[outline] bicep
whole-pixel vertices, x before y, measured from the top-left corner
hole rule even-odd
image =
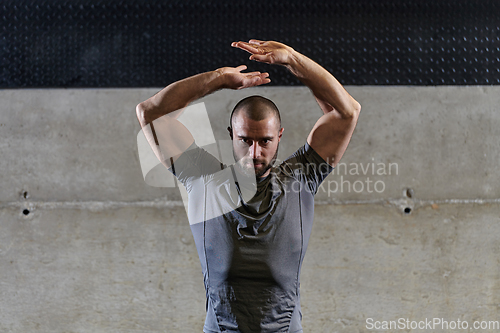
[[[167,167],[170,167],[172,161],[174,161],[195,141],[192,135],[186,127],[176,119],[167,115],[161,117],[149,122],[138,114],[138,117],[145,137],[152,149],[154,153],[161,163]]]
[[[316,122],[307,139],[307,143],[326,161],[332,166],[335,166],[339,161],[347,148],[357,123],[358,117],[357,112],[353,117],[347,118],[343,118],[338,112],[330,112],[325,114]]]
[[[325,115],[326,114],[330,112],[335,110],[334,109],[329,103],[328,103],[322,100],[316,96],[314,96],[319,106]]]

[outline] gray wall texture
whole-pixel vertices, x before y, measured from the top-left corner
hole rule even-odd
[[[405,320],[416,322],[439,319],[449,322],[429,329],[381,329],[388,332],[451,332],[454,324],[467,322],[467,332],[494,332],[493,327],[475,331],[472,324],[500,321],[500,241],[500,174],[498,170],[500,123],[500,87],[345,87],[363,106],[353,138],[339,166],[325,181],[318,194],[314,226],[301,277],[304,332],[373,332],[376,322]],[[205,316],[205,295],[200,265],[178,188],[153,188],[143,181],[136,140],[140,127],[135,115],[135,106],[160,89],[0,90],[0,170],[0,332],[201,332]],[[216,139],[226,140],[229,111],[240,98],[257,93],[273,99],[281,110],[285,131],[278,158],[285,158],[305,142],[306,136],[321,112],[307,87],[261,87],[238,91],[221,91],[204,98]]]

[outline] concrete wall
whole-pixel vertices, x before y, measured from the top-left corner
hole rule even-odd
[[[178,188],[148,187],[142,176],[136,141],[140,128],[135,115],[135,105],[158,91],[154,89],[0,90],[0,185],[0,332],[202,332],[205,298],[200,265]],[[303,268],[301,288],[304,332],[368,332],[366,321],[442,319],[448,321],[467,320],[470,329],[474,321],[500,321],[500,241],[500,175],[498,171],[500,126],[500,87],[346,87],[363,106],[359,123],[341,166],[328,177],[317,196],[315,224]],[[281,110],[285,131],[278,158],[283,159],[301,145],[321,112],[307,88],[261,88],[239,91],[222,91],[204,98],[217,140],[226,139],[227,118],[233,105],[244,96],[256,93],[272,98]]]

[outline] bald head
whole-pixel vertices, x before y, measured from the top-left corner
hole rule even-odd
[[[234,123],[233,119],[242,115],[252,120],[256,121],[260,121],[266,119],[270,117],[275,117],[277,121],[278,126],[277,130],[281,129],[281,120],[279,111],[275,104],[270,100],[262,96],[254,95],[245,98],[238,102],[234,108],[231,114],[230,121],[230,127],[232,128]]]
[[[268,175],[273,164],[277,157],[279,143],[282,136],[283,130],[278,109],[274,103],[268,99],[261,96],[251,96],[242,100],[236,105],[231,114],[229,132],[232,141],[234,157],[239,170],[248,175],[254,175],[258,177],[263,177]]]

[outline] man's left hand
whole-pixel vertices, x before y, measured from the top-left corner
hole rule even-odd
[[[265,63],[271,64],[288,65],[293,54],[294,50],[290,47],[282,43],[274,41],[262,41],[254,39],[250,39],[248,43],[240,41],[238,42],[233,42],[231,46],[239,48],[248,52],[252,54],[249,58],[250,60],[254,60]]]

